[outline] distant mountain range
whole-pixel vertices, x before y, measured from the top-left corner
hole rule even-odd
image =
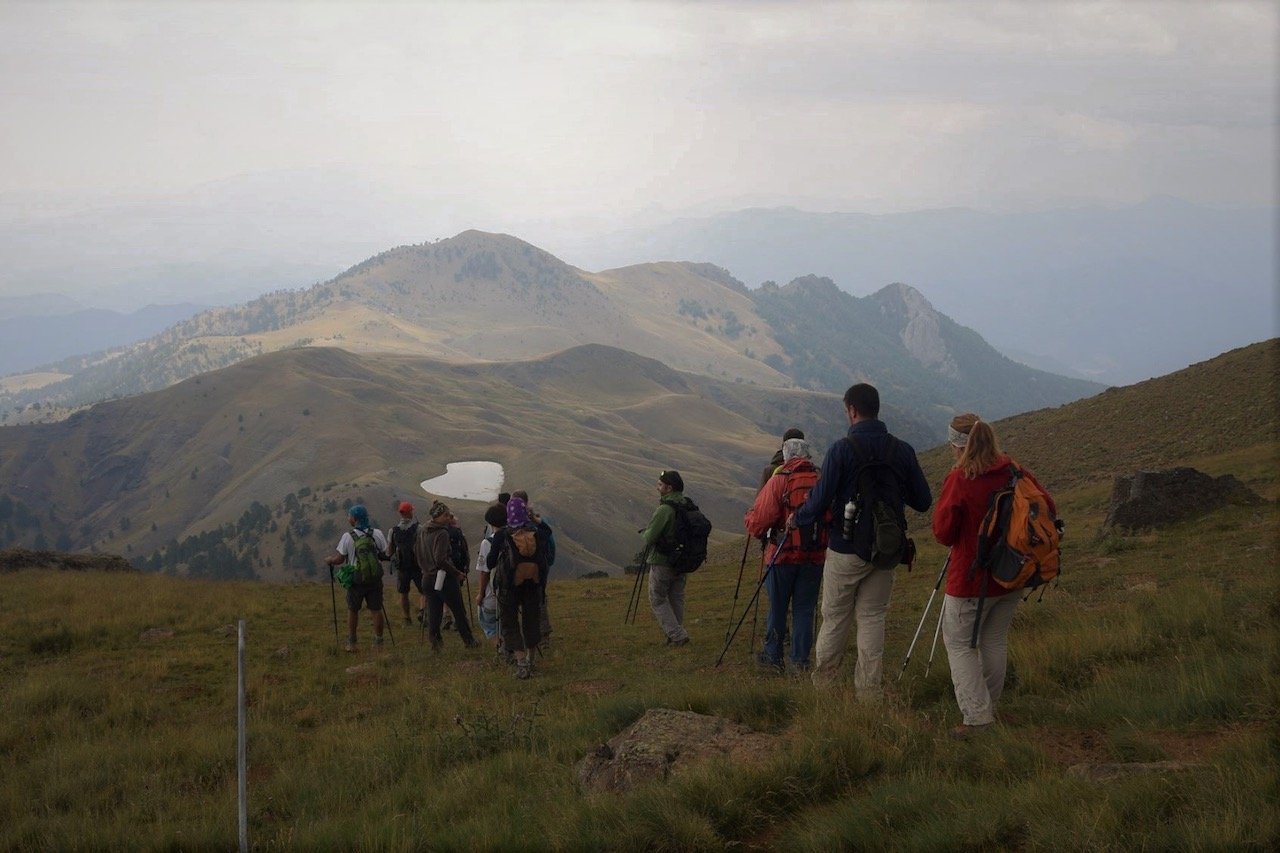
[[[411,354],[457,361],[522,359],[543,356],[578,344],[600,343],[657,358],[677,369],[769,387],[801,387],[838,393],[854,381],[867,380],[885,385],[886,396],[937,426],[955,409],[979,409],[991,418],[1064,402],[1101,391],[1101,385],[1036,371],[1005,358],[974,333],[938,313],[916,289],[895,284],[861,300],[842,291],[829,280],[807,277],[785,286],[749,289],[725,270],[708,264],[662,262],[589,273],[514,237],[470,231],[445,241],[393,249],[366,260],[329,282],[300,291],[278,291],[239,306],[207,310],[143,342],[111,353],[67,359],[49,366],[52,382],[0,392],[0,410],[39,404],[68,407],[157,389],[258,354],[309,345],[337,346],[353,352]]]
[[[565,256],[590,265],[622,264],[636,258],[683,258],[718,263],[749,283],[788,281],[807,272],[830,278],[842,289],[856,294],[871,293],[891,282],[904,282],[928,294],[935,306],[1003,350],[1025,353],[1036,366],[1056,363],[1109,384],[1124,384],[1173,371],[1222,351],[1276,335],[1276,260],[1277,208],[1213,209],[1166,197],[1119,209],[1087,207],[1024,213],[992,214],[961,208],[880,215],[814,212],[787,208],[742,210],[576,239],[570,234],[554,244]]]
[[[173,305],[153,305],[127,313],[105,309],[80,308],[57,313],[38,311],[39,305],[28,302],[25,312],[16,316],[0,318],[0,341],[4,342],[0,352],[0,375],[16,373],[78,355],[116,348],[153,336],[174,324],[190,317],[207,307],[188,303]]]

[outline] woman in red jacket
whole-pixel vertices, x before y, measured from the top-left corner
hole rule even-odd
[[[933,517],[933,532],[938,542],[950,547],[942,621],[942,629],[956,697],[964,722],[951,732],[954,737],[964,738],[989,728],[994,722],[994,711],[1004,687],[1007,658],[1007,634],[1020,596],[999,585],[984,572],[971,572],[977,551],[978,529],[988,507],[990,495],[1008,483],[1011,458],[1001,451],[992,427],[968,412],[952,419],[948,432],[955,463],[945,480]],[[971,647],[976,611],[984,582],[987,588],[976,649]],[[1036,482],[1030,473],[1022,469],[1029,481]],[[1049,506],[1057,513],[1050,497]]]

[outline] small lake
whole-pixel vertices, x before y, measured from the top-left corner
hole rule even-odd
[[[496,500],[503,483],[505,474],[501,465],[495,462],[479,461],[465,461],[446,464],[445,474],[421,482],[421,488],[430,495],[461,500],[467,500],[491,502]]]

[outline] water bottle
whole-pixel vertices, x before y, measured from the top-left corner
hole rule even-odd
[[[442,591],[446,578],[446,574],[445,570],[438,570],[436,576],[434,587],[435,591]]]
[[[857,504],[852,497],[846,504],[844,508],[844,518],[842,528],[843,537],[847,540],[852,540],[854,535],[857,521]]]

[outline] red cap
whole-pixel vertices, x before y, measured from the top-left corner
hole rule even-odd
[[[398,508],[398,512],[402,515],[408,516],[413,514],[414,508],[412,504],[406,501],[405,502],[401,502]]]

